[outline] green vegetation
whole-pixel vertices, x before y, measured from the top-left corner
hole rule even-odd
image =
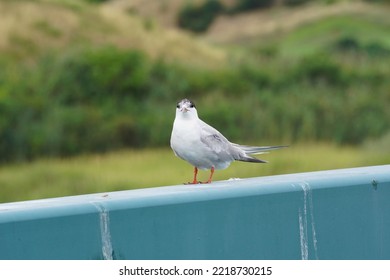
[[[224,6],[217,0],[208,0],[201,5],[195,5],[190,2],[183,7],[179,13],[177,23],[179,27],[190,30],[194,32],[202,32],[206,31],[213,21],[218,14],[222,12]]]
[[[310,0],[283,0],[285,1],[283,1],[285,5],[290,6],[296,6],[301,5],[305,3],[310,2]],[[329,2],[333,1],[334,2],[338,0],[326,0]],[[312,1],[314,0],[311,0]]]
[[[110,0],[83,0],[91,3],[103,3],[108,1]]]
[[[273,0],[240,0],[236,1],[236,6],[235,4],[231,10],[230,8],[230,13],[236,13],[253,10],[258,9],[268,8],[276,4],[277,1]]]
[[[273,44],[277,46],[280,55],[288,57],[295,57],[317,52],[321,50],[331,55],[346,54],[348,59],[356,58],[357,59],[368,57],[374,59],[375,56],[380,57],[388,58],[388,51],[390,48],[390,39],[389,34],[390,22],[374,15],[362,15],[351,15],[333,16],[318,20],[312,23],[303,25],[286,34],[278,38],[268,40],[268,44]],[[355,47],[346,45],[342,46],[345,41],[350,44],[355,44]],[[375,51],[375,49],[381,49],[380,53]],[[375,64],[376,60],[370,60]],[[343,60],[343,64],[347,62]]]
[[[267,69],[257,66],[267,62],[268,57],[250,55],[239,62],[233,62],[226,68],[196,68],[182,64],[150,60],[142,51],[122,50],[112,47],[78,51],[63,56],[51,55],[43,57],[33,66],[15,66],[4,63],[0,75],[0,103],[1,113],[0,132],[4,137],[0,147],[0,161],[32,159],[41,156],[72,155],[83,152],[98,152],[127,147],[163,146],[168,143],[174,112],[175,103],[179,98],[188,97],[197,101],[201,117],[212,123],[234,141],[245,139],[252,142],[262,139],[283,143],[294,143],[298,141],[329,141],[341,144],[359,144],[370,138],[380,137],[390,129],[390,113],[388,105],[390,83],[388,78],[390,74],[388,48],[378,43],[380,51],[372,55],[364,46],[352,50],[340,49],[340,40],[332,46],[333,54],[318,52],[303,56],[295,61],[276,56],[272,66]]]
[[[205,0],[203,1],[194,3],[191,1],[186,1],[178,13],[177,18],[177,25],[181,28],[197,33],[202,33],[208,30],[208,29],[216,18],[221,15],[235,15],[241,13],[271,8],[272,7],[278,7],[283,5],[288,6],[297,6],[302,5],[308,2],[313,2],[316,0],[238,0],[231,2],[229,6],[225,6],[224,0]],[[322,2],[325,0],[317,0],[317,2]],[[327,0],[330,1],[338,1],[336,0]]]

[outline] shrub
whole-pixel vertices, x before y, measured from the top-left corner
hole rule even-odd
[[[292,76],[294,81],[296,79],[314,84],[342,85],[346,83],[346,74],[341,64],[339,64],[328,55],[320,53],[308,56],[302,59],[298,65],[293,70]]]
[[[103,3],[108,1],[110,0],[83,0],[90,3],[100,4],[98,3]]]
[[[89,101],[94,100],[106,99],[107,96],[111,96],[114,98],[127,98],[140,99],[145,98],[144,94],[147,86],[147,82],[149,74],[149,62],[144,54],[138,51],[121,51],[115,48],[109,47],[81,54],[71,58],[64,62],[63,68],[67,69],[62,74],[71,75],[69,78],[81,88],[81,92],[82,98]]]
[[[232,13],[236,13],[254,10],[257,9],[267,8],[272,6],[274,4],[274,0],[239,0],[236,5],[232,8],[230,12]]]
[[[211,24],[214,20],[216,16],[217,16],[223,11],[223,7],[221,3],[217,0],[208,0],[203,4],[198,6],[190,3],[187,3],[180,11],[178,15],[177,23],[179,27],[195,32],[200,33],[206,31]]]
[[[385,57],[390,55],[390,50],[384,44],[380,42],[374,41],[364,44],[360,43],[356,38],[350,36],[346,36],[341,38],[332,44],[333,49],[337,51],[344,52],[354,52],[363,55],[367,55],[375,57]]]
[[[306,3],[310,1],[311,0],[284,0],[283,3],[288,6],[298,6]]]
[[[356,38],[350,36],[346,36],[341,38],[334,43],[334,47],[336,50],[343,51],[356,51],[360,50],[361,47],[360,44]]]

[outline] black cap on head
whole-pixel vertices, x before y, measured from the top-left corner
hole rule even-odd
[[[195,103],[192,101],[186,98],[177,103],[177,108],[181,107],[180,106],[180,104],[190,103],[189,104],[190,106],[188,107],[195,108],[196,108]]]

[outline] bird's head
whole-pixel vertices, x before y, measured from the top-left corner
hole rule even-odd
[[[176,116],[181,116],[187,118],[189,118],[198,117],[196,108],[194,103],[191,101],[187,99],[184,99],[177,103],[176,110]]]

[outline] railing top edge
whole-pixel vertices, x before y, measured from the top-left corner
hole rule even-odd
[[[363,181],[368,183],[374,180],[382,181],[384,177],[390,183],[390,165],[384,165],[380,166],[375,166],[321,171],[270,176],[220,181],[211,184],[197,185],[180,185],[111,192],[54,198],[7,203],[0,204],[0,216],[12,212],[38,211],[51,212],[46,210],[50,208],[56,208],[61,213],[68,211],[72,213],[87,212],[101,212],[101,209],[133,208],[174,203],[186,203],[194,201],[223,199],[235,197],[276,193],[302,190],[301,184],[306,184],[310,186],[315,182],[320,182],[321,187],[332,187],[329,183],[333,180],[343,181],[341,184],[355,183]]]

